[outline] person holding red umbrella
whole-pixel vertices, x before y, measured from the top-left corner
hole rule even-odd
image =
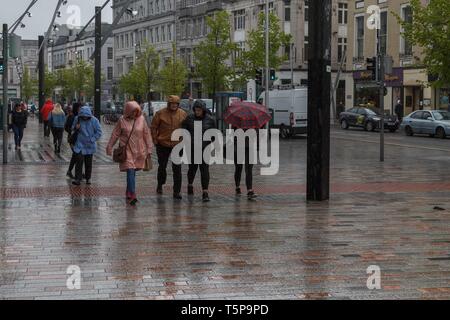
[[[241,129],[245,132],[252,129],[257,130],[264,127],[271,119],[271,115],[265,106],[249,102],[239,101],[234,103],[228,108],[224,117],[224,121],[232,126],[234,130]],[[250,140],[246,138],[244,150],[238,150],[237,142],[237,138],[235,138],[234,145],[234,154],[235,172],[234,176],[237,196],[243,194],[240,187],[243,169],[245,165],[246,180],[247,196],[249,200],[254,200],[257,196],[253,189],[253,164],[250,158]],[[238,163],[238,152],[245,152],[245,160],[243,164]]]

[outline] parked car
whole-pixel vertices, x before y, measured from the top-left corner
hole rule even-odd
[[[412,113],[404,118],[401,127],[408,136],[412,136],[415,134],[427,134],[433,137],[435,136],[443,139],[450,135],[450,112],[446,111],[428,111],[420,110]]]
[[[341,113],[339,117],[342,129],[347,129],[350,127],[361,127],[368,131],[375,131],[376,129],[380,129],[381,121],[381,116],[369,108],[355,107]],[[400,126],[400,123],[397,116],[391,115],[384,115],[384,123],[385,129],[389,129],[390,132],[394,132],[398,130]]]

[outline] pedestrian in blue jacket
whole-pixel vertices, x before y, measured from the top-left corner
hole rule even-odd
[[[53,134],[55,153],[59,154],[61,152],[61,148],[63,137],[66,118],[64,111],[62,109],[61,104],[57,103],[52,111],[49,115],[48,119],[52,134]]]
[[[85,176],[87,185],[91,184],[92,165],[93,157],[97,150],[97,141],[102,137],[102,129],[99,120],[93,116],[91,110],[88,106],[83,106],[78,115],[74,120],[72,127],[76,135],[76,141],[73,147],[76,157],[75,179],[73,182],[74,185],[80,185],[83,177],[83,162],[85,167]]]

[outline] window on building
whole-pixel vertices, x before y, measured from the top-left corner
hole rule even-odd
[[[113,49],[112,47],[108,47],[107,50],[107,58],[110,60],[114,59],[113,58]]]
[[[402,53],[405,55],[410,56],[412,55],[412,46],[411,42],[407,39],[403,37],[401,39],[402,43],[401,44]],[[402,17],[404,21],[411,23],[413,18],[412,15],[412,11],[410,6],[406,6],[402,8]]]
[[[238,11],[234,11],[234,29],[235,31],[240,30],[245,30],[245,10],[236,10]]]
[[[148,9],[149,15],[153,15],[154,13],[154,1],[152,0],[150,2],[149,0]]]
[[[304,9],[304,18],[305,22],[307,22],[309,18],[309,0],[305,0]]]
[[[168,33],[168,41],[172,41],[172,25],[168,25],[167,27]]]
[[[284,0],[285,10],[285,21],[289,22],[290,20],[291,22],[291,0]]]
[[[107,68],[107,80],[112,80],[113,78],[113,66],[112,68],[111,66]]]
[[[347,38],[341,37],[339,37],[338,40],[338,60],[339,62],[342,61],[343,56],[344,56],[347,49]],[[343,58],[346,59],[346,57]]]
[[[341,24],[347,24],[348,22],[348,4],[346,3],[339,3],[338,6],[338,23]]]
[[[387,44],[388,20],[387,11],[384,11],[380,13],[380,49],[382,54],[386,55],[387,51]]]
[[[309,59],[309,37],[307,36],[305,36],[304,41],[304,63],[307,63]]]
[[[364,57],[364,35],[365,29],[364,20],[365,20],[364,16],[359,16],[355,18],[356,24],[355,22],[356,28],[356,57],[360,59]]]

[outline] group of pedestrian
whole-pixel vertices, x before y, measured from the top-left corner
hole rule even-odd
[[[135,206],[138,202],[136,191],[136,172],[144,170],[150,163],[155,145],[158,162],[157,183],[156,191],[158,195],[163,195],[163,188],[167,181],[167,168],[172,152],[179,141],[172,141],[172,135],[175,130],[183,128],[187,130],[193,135],[196,121],[201,123],[203,132],[216,127],[216,123],[209,112],[205,103],[201,100],[196,101],[193,105],[192,113],[188,115],[185,111],[180,108],[180,98],[176,96],[169,96],[167,107],[157,112],[154,116],[149,128],[139,105],[134,100],[127,103],[123,114],[113,131],[106,150],[109,156],[118,157],[121,152],[125,152],[124,160],[119,163],[120,171],[127,173],[127,182],[126,197],[129,204]],[[209,166],[203,159],[201,164],[194,164],[194,156],[193,154],[187,175],[188,179],[187,193],[191,197],[194,193],[193,184],[197,173],[200,168],[203,202],[210,202],[209,189],[210,177]],[[182,166],[172,162],[173,182],[173,198],[181,201],[182,175]],[[248,148],[246,148],[246,162],[245,166],[248,195],[249,200],[255,199],[256,195],[252,189],[253,167],[248,160]],[[240,183],[244,165],[236,164],[235,173],[236,194],[241,195]],[[202,152],[207,147],[210,142],[202,142]],[[118,141],[119,147],[114,149]]]

